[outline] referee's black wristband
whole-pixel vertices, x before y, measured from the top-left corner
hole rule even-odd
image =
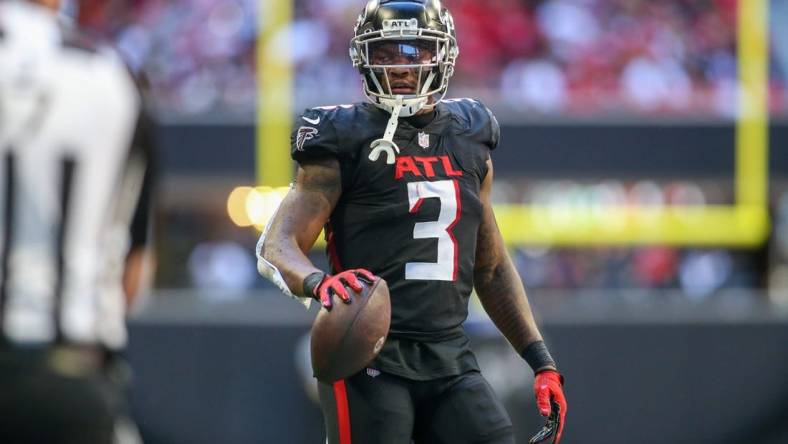
[[[540,340],[541,341],[536,341],[528,345],[520,354],[533,370],[536,373],[547,368],[556,368],[555,362],[549,352],[544,342]]]
[[[303,284],[304,295],[310,297],[318,299],[316,292],[317,288],[323,280],[325,278],[326,274],[322,272],[315,272],[310,274],[304,279]]]

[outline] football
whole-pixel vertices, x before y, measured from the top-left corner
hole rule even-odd
[[[313,373],[318,380],[330,383],[350,376],[361,370],[377,356],[383,346],[390,327],[391,311],[389,290],[385,280],[378,278],[370,285],[361,280],[363,287],[359,294],[348,288],[352,303],[346,304],[337,297],[333,298],[333,305],[331,311],[321,307],[314,322],[311,333],[311,357]]]

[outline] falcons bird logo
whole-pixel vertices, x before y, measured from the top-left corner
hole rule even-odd
[[[298,151],[303,151],[303,147],[305,142],[314,138],[318,133],[318,129],[311,127],[303,126],[298,129],[296,139],[296,147]]]

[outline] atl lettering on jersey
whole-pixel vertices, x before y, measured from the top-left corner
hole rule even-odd
[[[301,164],[328,156],[337,160],[341,170],[342,192],[326,227],[329,262],[333,272],[355,268],[366,268],[389,282],[392,306],[391,333],[373,367],[381,371],[412,378],[439,377],[479,368],[468,349],[461,325],[467,316],[468,300],[472,291],[477,232],[481,221],[482,207],[479,191],[488,171],[489,152],[498,145],[498,124],[484,105],[475,100],[447,100],[436,104],[433,121],[419,123],[416,118],[401,118],[392,139],[401,150],[392,165],[368,161],[372,142],[384,135],[390,114],[369,103],[308,109],[299,120],[309,121],[318,132],[309,140],[296,129],[291,137],[293,159]],[[453,347],[439,347],[429,352],[400,346],[405,340],[418,340],[425,344],[453,341]]]
[[[406,176],[431,178],[440,177],[454,177],[463,175],[462,171],[457,170],[451,163],[449,156],[444,155],[442,156],[431,156],[427,157],[413,156],[400,156],[396,158],[395,179],[399,180]],[[442,168],[443,176],[436,174],[436,168]]]

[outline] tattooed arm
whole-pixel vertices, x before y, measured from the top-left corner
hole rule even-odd
[[[493,213],[490,194],[492,189],[493,174],[492,161],[487,160],[488,172],[481,186],[480,196],[483,207],[482,220],[478,231],[474,279],[475,289],[484,308],[496,326],[504,335],[518,353],[522,353],[529,345],[542,339],[534,318],[521,280],[507,252]],[[551,366],[545,366],[541,369],[533,369],[536,371],[551,368]]]
[[[269,227],[258,253],[263,258],[277,268],[292,293],[304,297],[303,284],[305,277],[320,270],[311,263],[306,254],[311,248],[331,214],[341,194],[341,173],[338,161],[334,157],[300,163],[294,186],[284,199]]]

